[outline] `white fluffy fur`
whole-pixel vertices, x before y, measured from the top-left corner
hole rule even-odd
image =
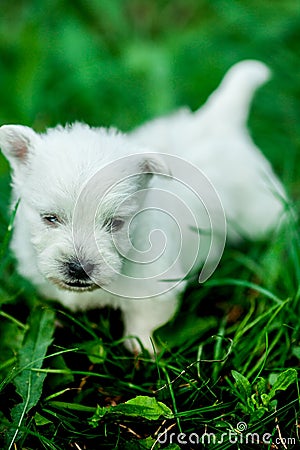
[[[19,272],[35,284],[42,295],[58,300],[72,310],[110,305],[122,308],[126,335],[138,336],[143,344],[151,351],[150,336],[155,329],[169,320],[176,310],[178,300],[185,287],[184,275],[203,264],[210,250],[210,239],[202,238],[199,252],[199,235],[190,227],[206,229],[213,225],[217,237],[208,262],[217,263],[223,249],[224,240],[221,235],[225,231],[218,195],[224,208],[228,224],[228,237],[234,241],[241,238],[260,239],[277,226],[283,214],[284,191],[269,164],[250,138],[246,126],[249,106],[254,92],[270,76],[267,67],[258,61],[245,61],[236,65],[228,72],[219,88],[213,93],[204,106],[194,113],[185,109],[167,117],[154,120],[126,135],[113,130],[93,129],[80,122],[64,128],[59,126],[40,135],[25,126],[8,125],[0,127],[0,146],[12,168],[14,202],[21,199],[16,215],[12,246],[18,261]],[[84,264],[92,264],[90,279],[80,287],[70,287],[66,283],[75,281],[66,273],[69,262],[77,258]],[[123,219],[124,226],[111,232],[106,228],[112,218]],[[197,188],[205,205],[199,203],[199,198],[186,185],[173,179],[182,177],[189,184]],[[57,217],[59,222],[47,222],[49,215]],[[131,348],[136,348],[136,340],[131,340]]]

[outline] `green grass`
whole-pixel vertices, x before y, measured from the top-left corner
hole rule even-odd
[[[246,242],[240,248],[227,248],[218,268],[211,279],[202,286],[192,280],[185,294],[178,316],[155,334],[163,349],[153,360],[145,351],[137,357],[128,353],[122,343],[122,321],[119,311],[106,310],[72,314],[55,303],[47,303],[39,298],[34,288],[17,274],[13,257],[8,248],[13,218],[9,212],[9,174],[6,162],[0,159],[0,448],[23,449],[109,449],[210,448],[214,449],[295,448],[299,446],[299,398],[298,373],[300,354],[299,314],[300,276],[300,244],[298,219],[292,219],[286,229],[263,244]],[[32,1],[24,2],[3,2],[0,23],[0,123],[24,123],[42,131],[47,126],[83,119],[92,125],[114,125],[126,130],[152,117],[186,104],[195,110],[216,86],[228,67],[240,59],[257,58],[267,63],[273,71],[273,80],[261,89],[253,104],[250,127],[255,140],[266,154],[285,183],[298,211],[299,172],[299,135],[300,60],[298,55],[300,14],[297,2],[290,0],[284,2],[175,0],[171,2],[142,0],[106,1]],[[246,441],[246,433],[258,433],[260,444]],[[205,444],[195,444],[203,436]],[[165,429],[167,434],[156,440]]]
[[[130,355],[122,345],[120,313],[108,309],[71,315],[66,311],[37,303],[32,310],[32,289],[15,278],[14,284],[19,283],[18,295],[3,302],[1,313],[1,367],[2,378],[0,397],[2,408],[2,436],[17,441],[17,448],[48,448],[53,449],[76,448],[102,448],[162,448],[156,440],[159,432],[169,429],[169,442],[179,443],[170,433],[184,433],[193,440],[196,432],[199,438],[205,433],[214,433],[218,441],[206,448],[233,448],[232,439],[242,439],[239,434],[233,434],[241,422],[247,424],[247,433],[270,434],[274,440],[280,436],[298,441],[296,424],[299,411],[297,372],[300,357],[299,334],[299,243],[293,223],[280,239],[276,237],[271,244],[249,245],[248,249],[228,249],[218,270],[204,286],[191,285],[186,294],[178,317],[158,332],[156,337],[162,341],[163,351],[154,360],[145,352],[137,357]],[[143,405],[149,397],[158,401],[147,409],[131,403],[137,396],[143,396]],[[2,270],[7,271],[12,261],[8,258]],[[249,448],[239,441],[235,448]],[[16,436],[15,423],[21,424]],[[54,310],[57,323],[54,328]],[[216,445],[223,435],[222,444]]]

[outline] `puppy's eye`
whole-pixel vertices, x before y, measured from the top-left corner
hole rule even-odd
[[[46,225],[50,225],[50,226],[54,227],[62,223],[61,219],[57,216],[52,214],[42,214],[41,217],[43,221]]]
[[[119,218],[110,218],[105,221],[104,225],[108,232],[115,232],[120,230],[122,228],[124,224],[124,220],[123,220]]]

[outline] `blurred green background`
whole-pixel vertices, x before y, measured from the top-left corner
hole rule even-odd
[[[186,105],[196,110],[216,87],[230,66],[243,59],[256,58],[268,64],[273,74],[272,80],[261,88],[253,103],[249,124],[254,140],[270,160],[295,201],[300,195],[300,0],[0,0],[0,124],[21,123],[43,132],[47,127],[79,120],[95,126],[115,126],[125,131],[147,120]],[[260,395],[256,383],[263,375],[268,385],[271,377],[290,367],[299,367],[299,284],[300,274],[298,230],[288,230],[286,234],[276,237],[270,248],[252,245],[247,255],[235,249],[226,256],[215,284],[189,288],[181,313],[171,327],[178,349],[154,361],[124,357],[124,348],[111,337],[112,324],[119,332],[120,317],[111,320],[109,311],[100,316],[81,314],[78,320],[59,312],[52,352],[70,347],[76,350],[49,362],[57,373],[48,374],[40,402],[27,415],[24,408],[24,448],[70,448],[80,438],[78,448],[104,448],[125,448],[125,440],[130,439],[127,449],[142,448],[143,444],[131,447],[131,425],[139,434],[145,424],[145,436],[153,435],[153,425],[134,418],[134,424],[127,420],[119,426],[109,418],[93,430],[87,426],[86,405],[108,405],[107,401],[119,402],[138,394],[153,392],[180,414],[176,421],[184,423],[184,432],[206,430],[207,423],[222,432],[227,426],[234,430],[238,422],[256,416],[251,420],[273,435],[280,424],[284,436],[296,435],[298,390],[282,392],[279,403],[266,409],[266,394]],[[11,316],[2,315],[0,360],[2,373],[11,372],[2,385],[14,379],[16,359],[24,332],[19,320],[28,326],[27,307],[36,302],[35,293],[18,276],[8,251],[9,193],[9,167],[0,153],[0,302]],[[10,384],[1,391],[0,442],[4,427],[11,425],[13,406],[19,407],[20,398]],[[243,396],[233,385],[232,369],[247,376],[252,384],[243,385]],[[220,359],[227,344],[227,335],[234,344],[224,360]],[[207,339],[206,332],[222,338],[213,342]],[[146,448],[154,447],[156,441],[150,439]],[[40,316],[33,310],[32,317],[37,321]],[[40,415],[40,425],[36,420],[35,410]],[[227,280],[239,281],[227,287]],[[50,421],[42,423],[44,413]],[[63,391],[67,394],[53,402]],[[256,283],[264,287],[256,292]]]
[[[19,0],[15,2],[2,0],[0,24],[0,123],[23,123],[43,132],[46,127],[77,120],[85,121],[92,125],[112,125],[127,130],[148,119],[167,112],[185,104],[195,109],[204,102],[229,67],[240,59],[255,58],[266,62],[273,70],[273,79],[257,96],[250,122],[251,129],[256,141],[273,163],[276,169],[293,191],[297,192],[299,135],[300,60],[299,55],[300,33],[300,3],[296,0],[232,0],[64,0]],[[2,174],[8,167],[1,158]]]

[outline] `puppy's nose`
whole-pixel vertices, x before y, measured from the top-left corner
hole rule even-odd
[[[76,260],[72,260],[67,263],[67,267],[68,275],[72,278],[79,280],[88,280],[94,268],[93,264],[88,262],[84,263],[79,262],[81,261]]]

